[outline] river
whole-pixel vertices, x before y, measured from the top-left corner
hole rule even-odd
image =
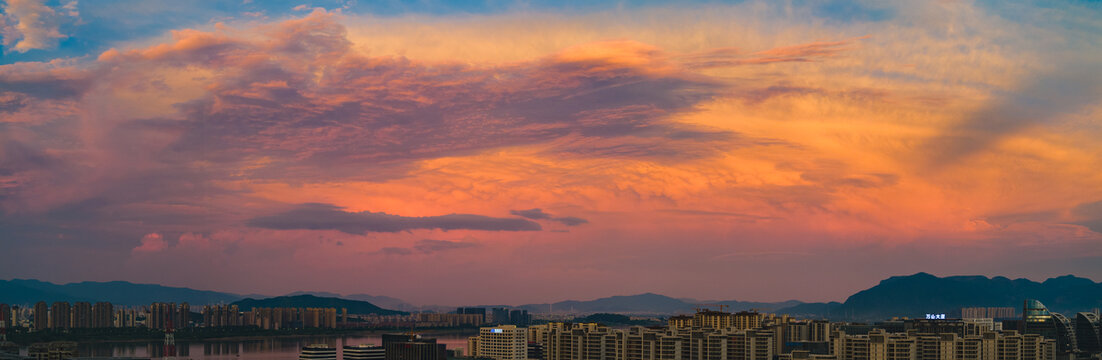
[[[296,360],[302,346],[313,344],[326,344],[340,349],[343,345],[380,344],[381,333],[363,333],[361,334],[261,337],[204,340],[176,341],[177,359],[214,360],[247,359]],[[164,359],[164,341],[123,341],[119,342],[100,342],[78,343],[79,357],[128,357]],[[438,343],[445,344],[447,349],[466,348],[466,342],[468,337],[477,335],[478,329],[470,330],[429,332],[417,332],[424,337],[437,339]],[[27,347],[20,349],[23,355],[27,355]]]

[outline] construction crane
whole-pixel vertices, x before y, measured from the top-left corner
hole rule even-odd
[[[702,312],[711,311],[710,307],[714,306],[719,308],[718,312],[727,312],[726,310],[729,306],[730,305],[718,304],[696,304],[697,308],[696,309],[697,312]]]

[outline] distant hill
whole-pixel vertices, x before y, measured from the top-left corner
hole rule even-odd
[[[365,294],[349,294],[341,297],[346,299],[364,301],[370,302],[384,308],[400,310],[412,310],[418,308],[400,299],[386,296],[376,296]]]
[[[805,303],[795,300],[791,300],[780,302],[751,302],[730,300],[728,301],[716,301],[709,304],[718,304],[728,306],[727,310],[732,312],[754,310],[769,312],[778,309],[791,307],[800,305]]]
[[[586,301],[564,301],[551,304],[531,304],[519,306],[519,308],[538,313],[555,312],[596,313],[645,314],[653,314],[664,315],[693,313],[698,306],[693,299],[678,299],[662,295],[650,293],[626,296],[615,296]],[[793,306],[802,303],[794,300],[776,303],[758,302],[746,302],[731,300],[727,301],[713,301],[709,304],[716,304],[727,305],[729,311],[742,311],[752,309],[758,309],[763,311]]]
[[[961,307],[1015,307],[1019,312],[1025,299],[1037,299],[1053,311],[1068,314],[1102,307],[1102,283],[1096,283],[1091,280],[1068,275],[1037,282],[1026,279],[1009,279],[1004,277],[962,276],[938,277],[924,272],[907,276],[896,276],[881,281],[878,285],[850,296],[844,303],[819,304],[803,304],[776,311],[796,315],[821,317],[840,320],[879,320],[897,316],[920,317],[927,313],[944,313],[959,317]]]
[[[329,292],[313,291],[297,291],[284,296],[308,295],[312,295],[320,297],[327,297],[370,302],[378,306],[389,309],[402,310],[412,310],[418,308],[400,299],[386,296],[376,296],[365,294],[357,294],[343,295]]]
[[[234,302],[230,305],[237,305],[241,311],[248,311],[254,308],[289,307],[300,308],[347,308],[350,314],[404,315],[409,313],[385,309],[379,307],[369,302],[329,297],[321,297],[303,294],[305,295],[284,296],[262,299],[245,299]]]
[[[177,287],[172,287],[150,284],[136,284],[122,281],[102,282],[83,282],[60,285],[36,280],[15,279],[6,281],[0,280],[0,303],[17,304],[30,304],[40,301],[52,302],[59,301],[75,302],[80,301],[105,301],[124,306],[145,305],[158,301],[179,303],[186,302],[193,305],[229,303],[243,298],[234,294]]]
[[[12,279],[14,280],[0,280],[0,303],[23,305],[28,305],[41,301],[49,303],[60,301],[72,302],[85,301],[90,302],[105,301],[124,306],[146,305],[156,302],[170,302],[181,303],[186,302],[193,306],[212,304],[227,304],[246,299],[262,299],[271,297],[264,295],[243,295],[178,287],[173,287],[151,284],[137,284],[123,281],[70,283],[61,285],[37,280]],[[366,301],[370,305],[378,304],[386,308],[409,309],[414,307],[401,300],[391,297],[360,294],[344,296],[335,293],[298,291],[290,294],[286,297],[297,298],[297,295],[313,295],[319,298],[342,298],[357,304],[355,308],[370,312],[374,309],[361,305]],[[351,312],[353,307],[349,306]]]
[[[283,296],[286,296],[311,295],[319,297],[331,297],[340,298],[343,296],[336,293],[317,291],[297,291],[290,293]],[[267,296],[263,298],[268,298]]]
[[[649,320],[633,320],[627,315],[603,313],[596,313],[580,318],[575,318],[573,321],[583,323],[598,323],[606,325],[632,325],[647,326],[664,325],[665,321]]]
[[[31,304],[41,301],[53,302],[54,301],[86,301],[86,299],[59,292],[58,291],[63,289],[50,288],[36,284],[29,284],[35,280],[18,280],[0,281],[0,303],[15,304]]]

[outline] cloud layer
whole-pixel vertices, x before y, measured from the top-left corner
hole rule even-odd
[[[520,303],[651,291],[696,298],[835,300],[888,275],[921,271],[1040,277],[1069,273],[1102,278],[1098,204],[1102,199],[1099,90],[1098,8],[1063,2],[1037,12],[1033,3],[901,2],[830,1],[786,6],[765,2],[605,6],[532,3],[527,10],[448,3],[465,15],[374,7],[367,13],[344,1],[307,9],[277,2],[212,9],[154,2],[79,4],[14,1],[5,4],[1,25],[4,47],[0,79],[0,239],[13,262],[0,262],[0,273],[58,281],[127,279],[241,292],[289,293],[308,283],[311,289],[393,295],[417,302]],[[798,263],[817,271],[780,270],[763,277],[757,269],[783,262]],[[684,279],[702,279],[732,285],[702,290]]]

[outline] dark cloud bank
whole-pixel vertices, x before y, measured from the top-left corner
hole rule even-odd
[[[548,220],[558,222],[568,226],[575,226],[588,223],[588,220],[582,218],[569,216],[565,217],[555,217],[548,213],[544,212],[539,208],[532,208],[534,209],[522,210],[510,210],[511,214],[534,220]]]
[[[352,234],[362,234],[370,232],[397,232],[423,229],[501,231],[538,231],[543,229],[538,223],[520,218],[498,218],[480,215],[466,214],[455,214],[421,217],[408,217],[377,212],[346,212],[339,207],[327,204],[309,203],[299,205],[294,209],[273,215],[255,218],[246,222],[250,226],[270,229],[287,230],[299,229],[316,230],[335,230]]]

